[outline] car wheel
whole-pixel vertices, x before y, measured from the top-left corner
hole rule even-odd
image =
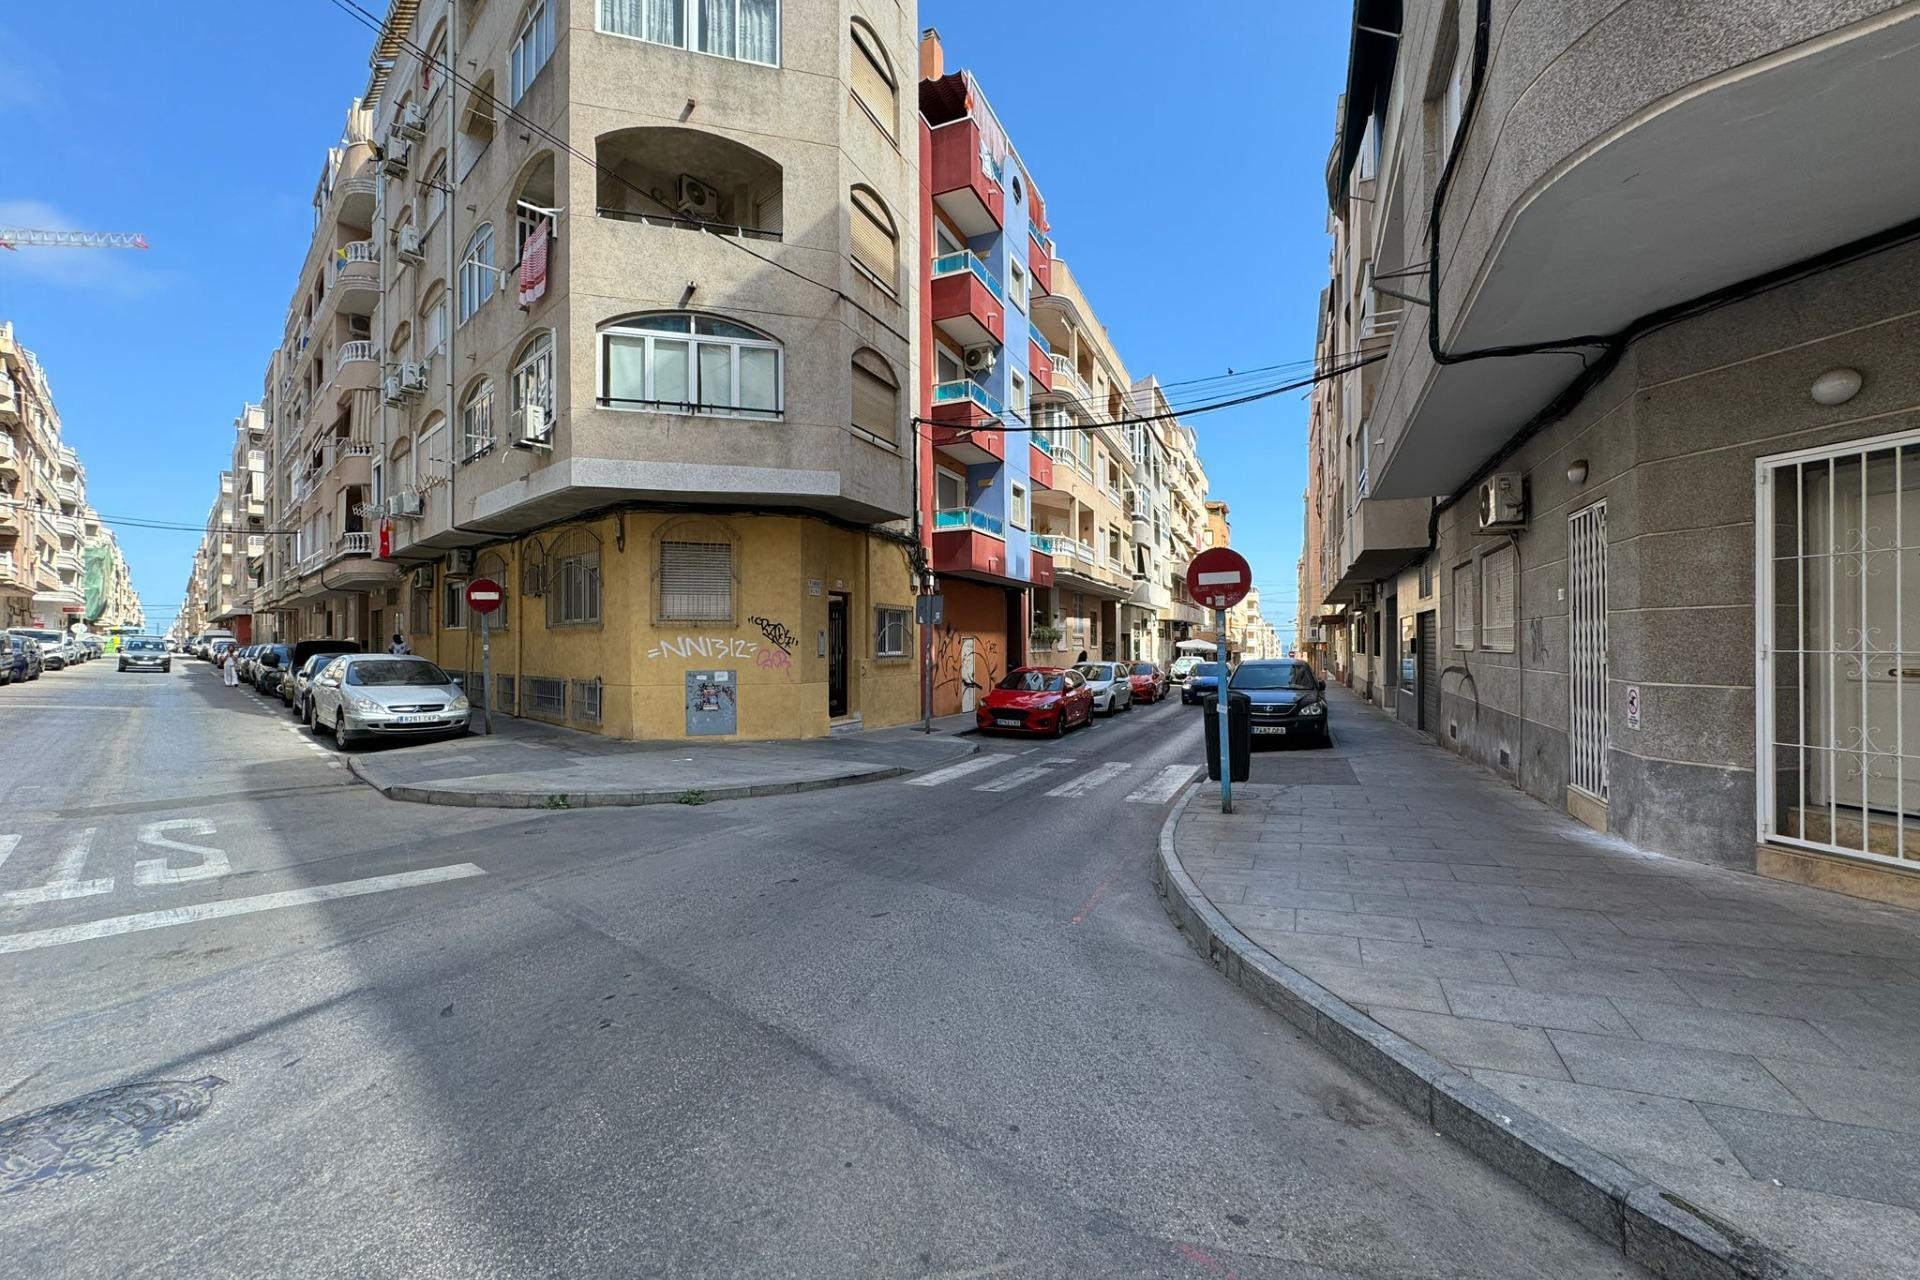
[[[124,673],[127,669],[124,663],[118,665],[117,670],[120,673]]]
[[[347,729],[343,712],[337,712],[334,723],[333,730],[334,741],[339,750],[346,751],[350,749],[353,742],[353,736]]]
[[[170,661],[163,664],[162,669],[163,673],[170,673],[171,668]]]

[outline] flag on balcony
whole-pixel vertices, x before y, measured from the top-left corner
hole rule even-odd
[[[522,251],[519,269],[518,301],[521,308],[528,308],[546,293],[550,219],[541,218],[528,235]]]

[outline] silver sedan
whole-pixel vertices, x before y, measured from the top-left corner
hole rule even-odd
[[[438,665],[422,657],[359,653],[338,656],[315,675],[307,695],[307,723],[314,733],[331,732],[343,751],[362,739],[377,737],[393,738],[466,733],[470,712],[469,702],[461,687]]]
[[[1133,703],[1128,664],[1111,662],[1088,662],[1077,665],[1075,669],[1087,682],[1093,696],[1093,709],[1095,713],[1109,715],[1130,709]]]

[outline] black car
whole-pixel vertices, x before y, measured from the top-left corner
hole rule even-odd
[[[305,671],[312,658],[363,652],[363,646],[354,640],[314,639],[296,642],[291,648],[291,657],[281,664],[282,677],[278,683],[276,691],[286,705],[298,713],[302,711],[299,699],[304,690],[297,687],[295,676]]]
[[[1218,693],[1224,668],[1219,662],[1205,662],[1193,667],[1182,687],[1181,697],[1183,705],[1202,704],[1207,697]]]
[[[6,650],[0,650],[0,659],[12,663],[14,682],[23,682],[39,678],[43,670],[42,654],[37,642],[30,637],[11,634],[0,636],[0,644],[6,644]]]
[[[291,646],[280,644],[269,644],[256,647],[247,670],[251,672],[251,682],[261,693],[271,696],[277,695],[281,680],[287,674],[292,652]]]
[[[1266,739],[1301,738],[1323,745],[1330,742],[1325,685],[1306,662],[1288,659],[1243,662],[1231,675],[1229,686],[1233,692],[1245,693],[1250,701],[1251,732],[1255,745]]]

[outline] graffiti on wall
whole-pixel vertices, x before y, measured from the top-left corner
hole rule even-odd
[[[647,658],[655,660],[667,657],[689,658],[694,657],[749,659],[755,657],[760,647],[756,641],[727,637],[683,635],[664,639],[647,651]]]
[[[791,667],[791,654],[798,637],[784,624],[760,615],[753,615],[747,621],[759,628],[768,646],[757,653],[755,660],[757,665],[764,669],[787,670]]]
[[[1000,638],[942,628],[934,633],[933,687],[937,713],[972,712],[984,699],[985,695],[1005,674],[1004,642]]]

